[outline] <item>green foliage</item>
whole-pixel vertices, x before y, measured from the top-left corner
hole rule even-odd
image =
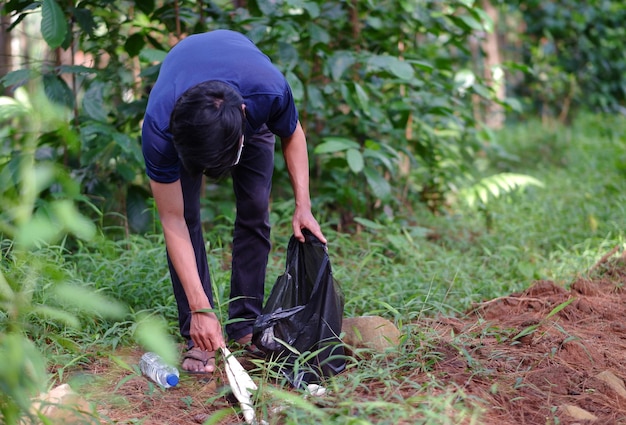
[[[460,190],[457,197],[464,201],[471,208],[485,208],[490,198],[498,198],[511,192],[517,189],[522,189],[528,186],[544,187],[544,184],[531,176],[509,173],[500,173],[483,179],[471,186]]]
[[[42,100],[43,96],[31,99],[22,91],[16,94],[16,99],[0,98],[0,112],[3,122],[11,121],[21,131],[14,136],[20,142],[12,146],[19,151],[8,150],[6,142],[1,144],[3,148],[0,152],[0,178],[3,182],[0,194],[0,240],[3,250],[0,265],[0,348],[4,361],[0,372],[3,384],[0,400],[0,413],[6,424],[17,424],[22,416],[29,412],[31,397],[43,390],[47,380],[44,359],[27,336],[27,331],[33,331],[29,317],[48,318],[70,325],[76,325],[76,319],[62,310],[33,302],[33,295],[37,290],[40,280],[49,264],[31,254],[44,244],[58,241],[61,236],[69,232],[86,237],[93,235],[94,228],[91,222],[85,222],[64,194],[75,192],[60,170],[49,163],[36,163],[33,135],[63,119],[63,113],[55,113],[50,104]]]
[[[167,2],[157,8],[152,1],[135,1],[118,5],[105,0],[78,4],[63,0],[49,0],[39,3],[12,1],[4,4],[4,12],[15,16],[14,27],[41,8],[41,32],[49,47],[67,49],[72,44],[94,61],[88,64],[40,65],[10,73],[1,80],[8,88],[42,77],[47,97],[73,110],[67,122],[80,136],[70,144],[58,145],[57,129],[41,135],[39,144],[80,183],[80,191],[105,214],[99,219],[106,228],[142,233],[154,229],[154,215],[145,179],[139,140],[140,124],[148,92],[158,73],[159,64],[171,45],[185,34],[225,27],[243,32],[274,60],[291,84],[315,155],[312,170],[312,187],[318,206],[328,211],[328,220],[341,228],[357,219],[394,219],[402,216],[409,200],[417,198],[439,213],[447,195],[482,178],[478,169],[482,147],[475,130],[472,96],[491,98],[493,94],[477,75],[478,64],[470,51],[471,39],[478,32],[493,30],[495,24],[475,1],[441,1],[410,2],[398,0],[355,3],[290,0],[246,2],[246,8],[235,8],[232,2]],[[505,2],[515,9],[505,10],[518,27],[520,18],[526,22],[521,64],[507,63],[507,69],[526,71],[527,78],[516,92],[541,106],[544,114],[566,119],[572,106],[586,104],[613,111],[624,101],[622,78],[626,65],[621,44],[624,6],[615,1],[592,1],[582,6],[571,0],[546,2]],[[277,199],[289,196],[285,163],[277,155],[274,191]],[[516,107],[514,100],[504,100],[506,107]],[[215,209],[208,215],[220,215]]]
[[[0,418],[8,425],[23,423],[22,418],[34,414],[31,408],[32,399],[46,389],[52,380],[46,368],[50,352],[70,353],[70,357],[81,357],[85,354],[77,344],[76,335],[86,323],[103,323],[120,321],[129,314],[126,306],[108,296],[98,292],[86,281],[78,279],[71,265],[65,263],[66,247],[96,237],[96,226],[78,211],[77,204],[85,202],[76,184],[64,170],[50,158],[39,144],[37,136],[54,128],[61,143],[71,142],[75,135],[66,126],[67,110],[49,101],[42,90],[34,90],[35,96],[28,96],[25,90],[19,88],[14,98],[0,97],[0,116],[3,123],[9,122],[8,131],[3,131],[0,146],[0,267],[0,354],[3,360],[0,366]],[[162,332],[146,331],[138,329],[138,339],[150,346],[163,341]],[[61,379],[64,368],[73,363],[65,357],[65,364],[60,365],[57,372]],[[165,353],[174,346],[162,343],[158,351]]]
[[[47,97],[74,110],[68,121],[80,136],[71,146],[52,146],[52,157],[68,169],[81,186],[81,190],[103,214],[101,224],[138,232],[150,231],[154,218],[146,190],[139,189],[147,186],[139,144],[140,123],[148,92],[158,73],[159,64],[172,43],[170,37],[225,27],[243,32],[274,60],[291,84],[312,146],[339,139],[352,142],[351,148],[320,152],[312,168],[312,186],[320,206],[332,210],[330,219],[338,225],[356,215],[371,219],[385,212],[387,216],[401,213],[403,204],[416,195],[429,200],[435,210],[454,181],[471,172],[477,147],[469,94],[491,97],[489,90],[469,70],[468,40],[474,31],[492,27],[490,21],[472,1],[424,2],[391,1],[358,3],[284,0],[279,2],[249,1],[246,8],[234,9],[232,2],[202,3],[181,1],[156,8],[152,2],[129,2],[123,7],[105,0],[78,4],[63,0],[43,1],[41,23],[48,46],[67,48],[73,43],[93,63],[51,66],[47,61],[25,73],[23,69],[9,74],[1,80],[7,88],[22,84],[25,80],[42,77]],[[16,1],[5,4],[4,11],[15,15],[17,24],[39,6]],[[290,196],[282,188],[288,187],[284,160],[276,158],[275,197]],[[42,135],[40,145],[46,145],[56,138]]]
[[[357,5],[283,1],[275,3],[255,2],[262,15],[257,18],[253,1],[249,3],[249,14],[240,14],[247,25],[247,34],[274,58],[295,88],[294,94],[302,103],[302,120],[319,159],[314,170],[314,192],[319,193],[321,202],[337,212],[336,216],[361,216],[372,218],[387,210],[387,215],[399,213],[407,199],[416,195],[441,199],[451,183],[469,170],[477,147],[467,90],[491,96],[477,78],[462,88],[454,78],[468,64],[469,54],[466,42],[474,30],[487,25],[485,15],[471,2],[413,2],[393,1]],[[433,201],[433,210],[441,206]]]
[[[117,19],[127,13],[105,1],[93,5],[84,3],[74,6],[73,2],[46,0],[41,5],[41,28],[44,39],[50,48],[68,49],[72,43],[77,44],[86,58],[94,58],[90,65],[65,64],[54,66],[47,62],[33,64],[26,75],[22,69],[2,77],[4,87],[15,87],[25,83],[25,79],[42,79],[45,92],[50,100],[71,110],[72,114],[67,116],[67,123],[75,133],[72,145],[62,144],[63,138],[57,137],[60,129],[51,129],[39,136],[38,144],[41,149],[48,149],[48,155],[65,168],[80,185],[80,191],[100,210],[106,212],[101,218],[103,226],[117,225],[129,231],[142,232],[150,230],[152,221],[145,216],[150,213],[139,140],[140,123],[145,105],[145,96],[139,89],[137,69],[132,57],[121,47],[131,31],[148,24],[139,20],[136,25],[131,19]],[[17,2],[9,2],[4,7],[6,12],[11,12],[18,17],[16,22],[33,13],[33,5]],[[129,218],[120,222],[118,212]],[[98,217],[88,210],[83,210],[93,217]],[[163,48],[154,40],[156,47]]]
[[[626,99],[624,80],[626,73],[626,55],[622,46],[625,33],[623,23],[626,16],[626,5],[620,1],[595,0],[582,3],[575,0],[554,0],[546,2],[535,1],[513,2],[515,6],[520,8],[526,26],[525,47],[525,62],[531,69],[522,93],[541,103],[545,114],[565,119],[570,104],[607,112],[620,111]]]

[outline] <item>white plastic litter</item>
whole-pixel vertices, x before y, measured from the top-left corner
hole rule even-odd
[[[327,391],[325,387],[317,384],[308,384],[306,388],[306,392],[304,396],[305,401],[311,397],[320,398],[326,395]],[[283,404],[279,406],[270,407],[269,411],[273,414],[279,414],[284,411],[291,407],[292,407],[293,403],[289,402],[283,402]]]
[[[252,395],[250,391],[256,391],[258,388],[246,371],[243,367],[227,348],[223,347],[221,350],[225,361],[225,367],[228,380],[233,393],[239,402],[243,414],[245,419],[246,423],[256,425],[267,425],[267,422],[261,420],[259,423],[256,419],[254,408],[252,401]]]
[[[326,393],[326,388],[317,384],[308,384],[307,386],[307,390],[309,394],[315,397],[321,397],[325,395]]]

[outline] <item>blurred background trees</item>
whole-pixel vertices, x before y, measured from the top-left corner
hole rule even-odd
[[[271,1],[103,1],[45,0],[38,2],[11,0],[3,3],[0,61],[3,88],[10,96],[16,87],[42,85],[49,99],[73,111],[68,119],[75,136],[70,143],[54,129],[39,135],[38,153],[64,165],[100,214],[101,223],[113,233],[147,232],[155,226],[140,150],[140,125],[146,100],[166,51],[188,34],[226,27],[244,33],[266,52],[290,80],[313,151],[312,185],[318,207],[324,210],[328,221],[339,228],[354,228],[356,218],[387,220],[405,216],[415,200],[439,212],[459,189],[477,181],[482,150],[489,149],[489,130],[501,128],[506,122],[540,114],[546,123],[571,121],[579,110],[615,112],[623,110],[626,60],[621,44],[626,7],[619,1],[593,0],[581,5],[573,0],[535,1],[490,0],[474,1],[405,0],[332,2],[293,0]],[[280,157],[276,160],[275,195],[278,200],[289,196],[286,171]],[[12,147],[20,129],[8,127],[2,133],[4,148]],[[232,210],[232,205],[206,206],[208,218]],[[1,152],[5,162],[11,149]]]

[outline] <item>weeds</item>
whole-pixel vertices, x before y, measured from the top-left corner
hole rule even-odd
[[[382,315],[394,321],[403,333],[402,344],[390,356],[363,351],[348,364],[349,375],[340,375],[325,383],[330,393],[321,400],[306,399],[292,392],[286,380],[272,371],[272,366],[258,364],[253,373],[261,382],[260,413],[272,423],[291,424],[325,423],[360,424],[479,423],[480,402],[453,385],[445,387],[427,376],[444,356],[426,318],[463,312],[474,303],[503,296],[527,287],[535,279],[548,279],[566,286],[571,278],[588,270],[602,254],[625,243],[623,225],[626,214],[626,179],[623,165],[626,123],[616,119],[610,133],[592,116],[569,128],[548,133],[533,126],[511,127],[495,138],[496,146],[486,152],[492,166],[484,174],[513,173],[531,175],[546,185],[486,200],[490,219],[488,229],[481,213],[450,204],[446,214],[435,216],[419,205],[414,205],[412,217],[400,217],[394,222],[377,223],[360,220],[362,231],[348,235],[324,227],[334,274],[345,295],[345,316]],[[17,255],[8,238],[0,243],[0,278],[30,284],[21,291],[12,291],[26,306],[65,307],[60,310],[22,311],[17,322],[13,306],[6,302],[0,314],[2,327],[23,325],[31,339],[17,341],[12,333],[0,339],[0,351],[9,344],[33,356],[37,370],[42,370],[47,359],[55,381],[77,379],[73,371],[97,358],[138,344],[162,346],[178,340],[177,310],[171,289],[162,235],[154,234],[115,241],[98,235],[89,241],[67,240],[35,250],[27,256]],[[231,211],[222,204],[223,216],[215,215],[213,224],[207,228],[207,248],[217,312],[226,322],[229,286]],[[272,213],[274,246],[268,266],[266,293],[283,269],[285,252],[290,234],[289,206],[280,202]],[[536,331],[539,324],[520,330],[482,327],[479,337],[512,343]],[[208,401],[192,394],[179,398],[186,409],[195,403],[217,403],[217,410],[204,423],[219,423],[233,411],[219,406],[222,395]],[[481,378],[487,379],[489,372],[473,359],[473,349],[457,338],[452,345]],[[49,291],[61,283],[89,288],[96,303],[82,304],[76,298],[88,298],[81,292],[60,294]],[[14,418],[27,404],[26,394],[15,394],[15,403],[3,413]],[[111,310],[116,304],[125,306],[127,312],[120,315],[88,314],[85,308]],[[109,394],[111,405],[124,406],[123,396]],[[15,385],[27,386],[24,375],[11,375]],[[134,376],[125,366],[125,375],[111,378],[117,382]],[[278,405],[289,405],[276,416],[273,409]],[[563,303],[549,313],[548,318],[567,306]],[[82,386],[96,388],[93,382],[85,381]],[[124,423],[142,423],[139,418]],[[144,339],[140,335],[162,335]]]

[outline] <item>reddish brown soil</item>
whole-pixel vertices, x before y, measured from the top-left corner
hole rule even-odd
[[[624,257],[612,258],[612,252],[595,265],[586,275],[575,280],[568,289],[549,281],[537,281],[524,292],[488,301],[474,307],[461,317],[433,319],[419,323],[416,327],[428,326],[435,331],[431,349],[439,357],[430,373],[441,383],[442,387],[466,394],[466,403],[474,403],[485,408],[480,424],[516,425],[525,424],[583,424],[592,422],[567,414],[567,406],[576,406],[595,416],[597,425],[626,423],[626,391],[623,381],[626,377],[626,325],[624,314],[626,303],[626,261]],[[116,423],[137,423],[132,420],[142,418],[141,424],[201,424],[212,413],[224,408],[225,419],[217,423],[237,423],[238,419],[224,397],[216,396],[217,390],[224,384],[221,372],[209,383],[190,377],[183,377],[183,385],[167,391],[156,390],[146,379],[111,365],[109,360],[94,365],[94,373],[106,377],[105,394],[99,394],[99,410],[103,418],[107,417]],[[408,377],[418,382],[427,380],[424,371],[407,371]],[[130,363],[138,359],[139,351],[130,351],[119,356]],[[617,384],[609,385],[603,377],[616,377]],[[376,386],[375,382],[364,398],[371,399]]]
[[[441,337],[440,348],[445,357],[436,365],[436,372],[441,379],[456,383],[459,387],[485,401],[486,414],[481,422],[487,424],[511,425],[528,424],[575,424],[592,423],[567,413],[567,405],[583,409],[598,419],[593,423],[604,424],[626,423],[626,324],[624,315],[626,307],[626,262],[623,257],[609,261],[605,258],[593,268],[588,277],[580,277],[574,281],[568,290],[549,281],[538,281],[524,292],[482,303],[462,318],[437,320],[436,326]],[[464,341],[469,355],[460,354],[453,341]],[[613,385],[606,383],[615,377]]]

